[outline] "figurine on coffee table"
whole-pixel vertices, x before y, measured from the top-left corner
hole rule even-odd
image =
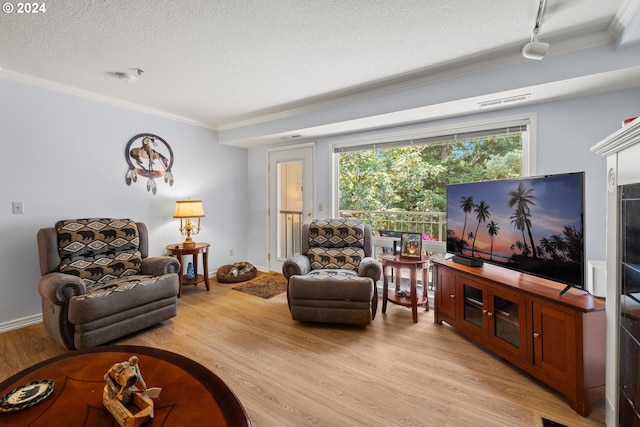
[[[115,363],[104,376],[106,383],[103,392],[103,404],[122,427],[137,427],[154,417],[154,408],[152,398],[157,398],[161,392],[161,388],[147,388],[138,365],[139,360],[137,356],[131,356],[127,361]]]

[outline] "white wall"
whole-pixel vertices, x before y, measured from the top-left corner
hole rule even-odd
[[[215,131],[96,102],[0,78],[0,145],[2,149],[0,172],[2,187],[0,191],[0,324],[0,330],[30,321],[41,313],[37,284],[40,276],[36,240],[38,228],[51,226],[59,219],[89,217],[124,217],[147,223],[150,233],[150,255],[161,255],[165,245],[184,240],[178,229],[178,220],[172,218],[176,200],[188,197],[202,199],[207,217],[202,219],[203,230],[194,240],[210,242],[209,270],[214,273],[220,265],[246,259],[248,238],[246,229],[248,205],[247,150],[220,145]],[[175,154],[173,188],[159,179],[157,194],[153,195],[146,190],[146,179],[142,178],[130,186],[126,185],[124,175],[127,169],[124,152],[128,139],[142,132],[154,133],[166,140]],[[12,215],[12,201],[24,202],[24,215]],[[233,247],[234,257],[228,254]]]
[[[590,152],[590,147],[620,127],[622,119],[640,114],[640,89],[589,96],[562,101],[540,104],[406,126],[396,128],[398,132],[410,132],[482,120],[532,113],[537,115],[537,137],[536,174],[543,174],[582,171],[586,172],[585,231],[587,259],[605,260],[604,238],[605,208],[605,159]],[[330,142],[337,140],[389,134],[390,128],[373,131],[323,138],[316,141],[316,206],[321,202],[326,208],[322,215],[327,216],[332,214],[327,208],[332,205],[331,155]],[[249,152],[249,188],[263,187],[266,174],[266,152],[264,148],[251,148]],[[266,215],[267,195],[255,192],[251,198],[249,222],[263,224]],[[266,253],[253,250],[250,254],[250,261],[258,265],[267,265]],[[266,236],[254,238],[257,247],[266,247]]]
[[[605,250],[606,188],[606,159],[589,151],[592,146],[621,127],[623,119],[640,114],[640,90],[635,90],[581,98],[544,105],[538,109],[538,174],[556,173],[566,171],[585,171],[585,235],[587,260],[606,260]]]
[[[268,269],[268,262],[267,258],[268,250],[268,219],[267,215],[268,199],[268,191],[267,152],[265,147],[257,147],[250,150],[248,154],[248,185],[249,205],[247,215],[248,219],[247,224],[247,232],[250,237],[250,243],[248,249],[248,261],[252,263],[259,269],[263,270]]]

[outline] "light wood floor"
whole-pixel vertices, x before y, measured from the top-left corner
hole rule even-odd
[[[232,290],[233,284],[222,284],[212,281],[210,293],[199,287],[186,287],[178,304],[178,316],[153,328],[114,343],[152,346],[182,354],[206,366],[225,381],[243,404],[254,426],[424,426],[541,427],[541,416],[572,427],[604,425],[604,402],[600,400],[589,418],[583,418],[571,409],[564,397],[496,356],[475,345],[447,326],[433,324],[433,312],[420,311],[418,324],[412,323],[410,309],[390,304],[385,315],[379,311],[373,323],[365,328],[357,327],[303,324],[290,320],[285,293],[268,300]],[[66,351],[48,337],[41,324],[0,334],[0,381],[28,366]]]

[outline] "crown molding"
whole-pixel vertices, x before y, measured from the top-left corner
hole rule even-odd
[[[636,13],[640,13],[640,0],[625,0],[619,8],[609,27],[607,31],[615,41],[620,36]]]
[[[37,87],[93,101],[146,114],[188,124],[191,125],[218,131],[218,127],[214,125],[195,120],[157,109],[130,102],[78,88],[64,84],[5,69],[0,68],[0,78],[15,81]]]

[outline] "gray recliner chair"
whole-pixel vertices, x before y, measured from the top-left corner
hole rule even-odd
[[[376,282],[381,278],[381,265],[372,257],[373,251],[372,229],[370,225],[354,219],[316,219],[310,224],[303,224],[301,232],[301,255],[286,260],[283,265],[283,274],[288,279],[287,296],[290,311],[294,320],[365,325],[375,318],[378,302],[378,296]]]
[[[40,229],[37,234],[41,275],[38,290],[42,298],[43,321],[48,332],[57,341],[70,350],[96,346],[138,331],[176,316],[179,285],[178,274],[180,264],[175,258],[167,256],[148,257],[148,233],[145,224],[125,219],[91,218],[60,221],[53,227]]]

